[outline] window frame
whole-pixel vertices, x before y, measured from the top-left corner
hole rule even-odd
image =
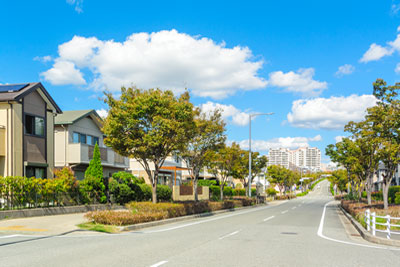
[[[99,146],[101,145],[99,143],[100,139],[98,136],[94,136],[89,134],[80,133],[82,132],[73,131],[72,136],[72,143],[76,143],[88,145],[93,146],[95,146],[95,141],[96,139]],[[78,142],[75,142],[74,135],[77,134],[78,136]],[[81,142],[82,138],[82,136],[85,136],[85,143]],[[89,139],[91,140],[91,143],[89,145],[88,140]],[[90,138],[88,138],[89,136]]]
[[[46,128],[47,130],[46,123],[46,119],[45,117],[29,113],[24,113],[24,134],[30,136],[32,136],[40,138],[46,138]],[[36,134],[36,119],[42,119],[43,121],[43,135]],[[32,133],[28,133],[27,128],[27,122],[28,122],[27,118],[28,116],[32,118],[33,118],[32,123]]]

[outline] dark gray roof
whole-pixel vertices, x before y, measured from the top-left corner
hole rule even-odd
[[[54,100],[40,82],[35,82],[37,83],[28,83],[28,85],[22,89],[18,91],[8,92],[0,92],[0,102],[9,101],[17,101],[21,99],[30,93],[35,90],[40,89],[54,107],[57,113],[62,113],[61,109],[59,107],[55,102]],[[0,85],[0,89],[2,85]],[[11,85],[6,85],[9,86]]]

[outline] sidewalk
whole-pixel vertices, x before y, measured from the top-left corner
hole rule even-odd
[[[0,235],[20,234],[27,235],[58,235],[79,230],[79,228],[75,225],[85,222],[84,213],[78,213],[74,214],[58,215],[49,216],[45,216],[25,218],[13,219],[0,220]]]

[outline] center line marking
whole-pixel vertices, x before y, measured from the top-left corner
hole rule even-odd
[[[288,210],[284,210],[286,211],[282,211],[281,214],[284,214],[288,212]]]
[[[151,267],[157,267],[162,265],[168,262],[169,261],[161,261],[155,264],[150,266]]]
[[[274,218],[276,216],[271,216],[263,220],[264,222]]]
[[[240,232],[238,231],[234,231],[236,232],[233,232],[224,236],[220,237],[219,240],[223,239],[227,237],[232,236]]]

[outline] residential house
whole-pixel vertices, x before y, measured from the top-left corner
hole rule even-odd
[[[21,176],[43,178],[49,178],[53,177],[54,163],[54,117],[62,112],[58,106],[41,83],[25,83],[23,84],[14,84],[0,85],[0,176]]]
[[[129,159],[120,155],[104,145],[103,138],[103,134],[101,130],[103,124],[102,120],[95,110],[80,110],[66,111],[62,114],[56,117],[55,122],[55,167],[60,168],[66,166],[71,168],[78,179],[84,179],[84,173],[93,157],[94,147],[96,143],[99,145],[104,176],[109,178],[115,172],[128,170],[129,164]]]

